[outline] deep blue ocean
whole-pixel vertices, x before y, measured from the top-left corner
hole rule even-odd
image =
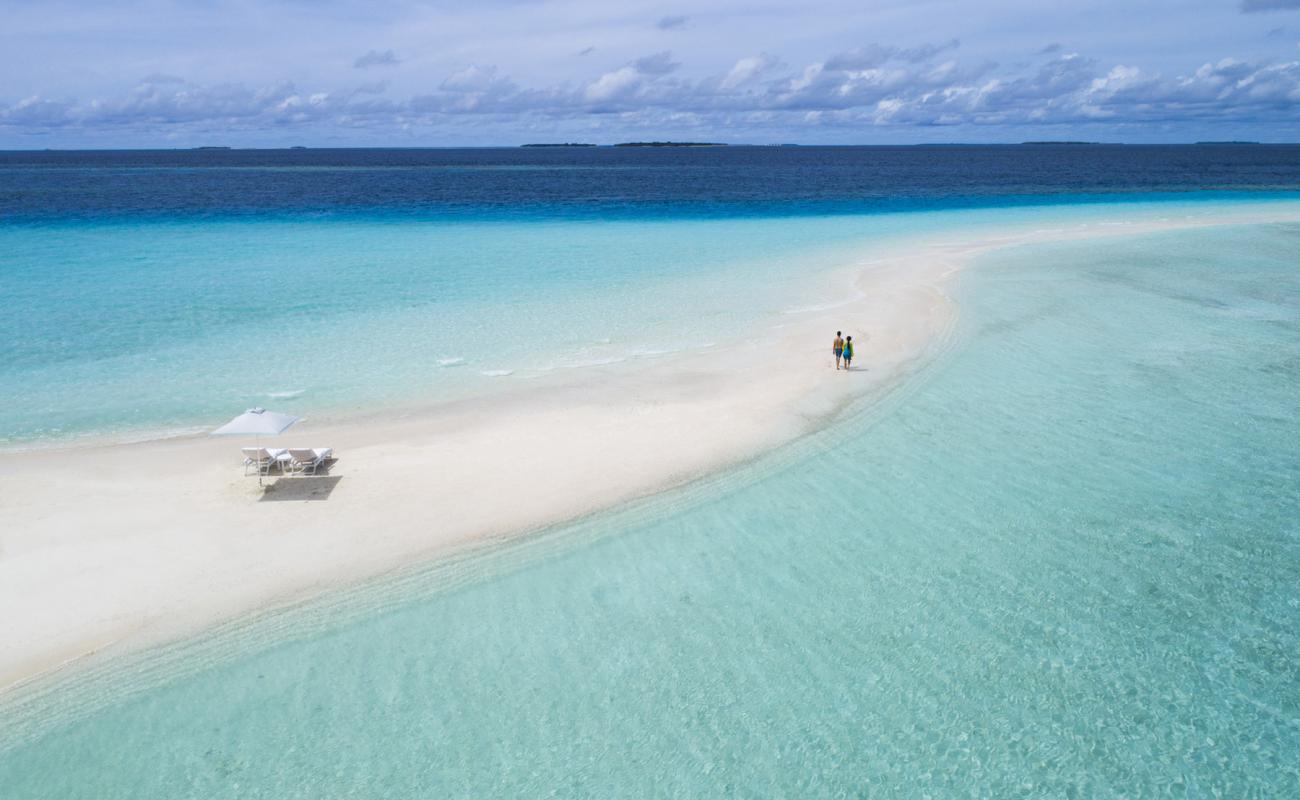
[[[0,219],[7,222],[82,219],[139,215],[186,217],[222,215],[386,213],[411,216],[483,218],[484,214],[553,217],[733,216],[848,213],[1113,200],[1118,196],[1197,192],[1271,192],[1300,190],[1300,145],[1207,145],[1145,146],[1046,144],[990,146],[626,148],[622,147],[561,148],[56,151],[0,152]]]
[[[883,398],[871,398],[798,442],[682,488],[460,560],[439,562],[270,619],[239,621],[211,637],[65,674],[43,692],[0,703],[0,798],[645,797],[1300,797],[1300,224],[1285,220],[1034,244],[988,252],[951,282],[958,322],[934,357]],[[824,279],[918,238],[1183,220],[1240,210],[1294,220],[1300,197],[1300,146],[1032,146],[975,147],[198,151],[0,154],[0,448],[201,431],[254,404],[321,416],[527,387],[561,371],[728,345],[737,330],[760,338],[789,311],[828,301]]]

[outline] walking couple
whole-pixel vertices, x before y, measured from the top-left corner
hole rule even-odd
[[[842,332],[837,331],[833,344],[833,352],[835,359],[837,370],[841,369],[841,361],[845,370],[849,370],[851,361],[853,357],[853,347],[852,336],[843,337]]]

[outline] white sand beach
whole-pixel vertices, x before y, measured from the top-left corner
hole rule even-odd
[[[1294,203],[1252,208],[1134,220],[1122,218],[1048,230],[970,231],[880,254],[836,280],[850,303],[792,314],[753,340],[653,363],[628,363],[585,370],[565,383],[531,384],[484,401],[450,404],[391,419],[308,420],[274,441],[274,445],[333,446],[340,457],[327,478],[281,480],[265,492],[239,467],[239,448],[252,441],[194,437],[0,454],[0,687],[9,687],[64,665],[186,635],[218,621],[370,578],[461,547],[531,531],[669,488],[746,459],[830,422],[849,403],[895,384],[947,342],[958,311],[944,290],[952,275],[975,256],[999,247],[1039,241],[1129,234],[1205,225],[1300,220]],[[834,370],[828,347],[837,328],[853,335],[858,348],[853,374]]]

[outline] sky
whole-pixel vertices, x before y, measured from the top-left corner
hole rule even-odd
[[[380,0],[0,0],[0,149],[100,147],[287,146],[451,146],[662,139],[748,143],[862,144],[1050,140],[1169,142],[1208,140],[1300,141],[1300,0],[1104,0],[1081,2],[1030,0],[671,0],[633,4],[611,0],[384,2]]]

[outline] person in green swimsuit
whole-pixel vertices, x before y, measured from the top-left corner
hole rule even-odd
[[[850,369],[850,363],[853,357],[853,349],[852,336],[847,336],[845,339],[843,348],[842,357],[843,364],[846,371]]]

